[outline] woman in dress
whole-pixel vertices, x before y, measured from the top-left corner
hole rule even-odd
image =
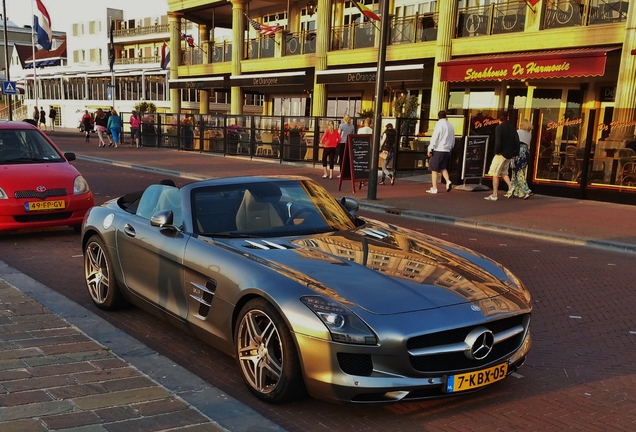
[[[334,122],[329,120],[327,129],[324,133],[320,141],[323,147],[322,163],[324,172],[322,178],[333,178],[333,172],[337,146],[341,142],[341,137],[338,131],[334,129]],[[327,160],[329,160],[329,170],[327,167]]]
[[[104,111],[100,108],[98,108],[95,117],[95,127],[99,140],[98,146],[105,147],[105,137],[108,137],[109,146],[112,146],[112,142],[109,135],[107,133],[107,127],[108,117]]]
[[[531,132],[533,128],[531,123],[528,119],[523,119],[517,132],[519,137],[520,145],[519,155],[514,159],[512,167],[511,185],[514,189],[513,196],[526,199],[533,194],[528,185],[526,176],[528,161],[528,150],[531,139]]]

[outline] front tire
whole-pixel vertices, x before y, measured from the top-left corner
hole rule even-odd
[[[105,310],[114,310],[120,305],[121,297],[112,269],[112,261],[109,255],[106,247],[102,239],[95,235],[90,238],[86,245],[84,252],[84,269],[86,285],[90,296],[94,304],[99,308]]]
[[[298,355],[288,327],[274,307],[267,301],[259,298],[250,301],[241,309],[235,331],[235,350],[237,359],[242,376],[250,391],[258,398],[269,403],[280,403],[299,398],[303,395],[305,390]]]

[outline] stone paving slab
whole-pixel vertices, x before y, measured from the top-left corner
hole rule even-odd
[[[65,320],[55,316],[51,311],[4,280],[0,279],[0,399],[0,431],[15,432],[59,431],[88,432],[170,431],[213,432],[226,430],[164,387],[121,359],[107,347],[95,341]]]

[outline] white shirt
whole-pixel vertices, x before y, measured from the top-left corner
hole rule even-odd
[[[359,134],[372,134],[373,132],[372,128],[368,126],[364,126],[360,128],[359,128],[357,132]]]
[[[531,132],[525,130],[519,129],[521,130],[517,130],[520,142],[529,145],[531,140]]]
[[[453,149],[455,141],[453,125],[444,118],[439,119],[434,129],[428,149],[429,153],[434,151],[443,152],[449,152]]]

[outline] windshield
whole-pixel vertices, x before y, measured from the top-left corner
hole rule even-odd
[[[313,181],[307,180],[286,180],[270,179],[262,182],[204,187],[192,189],[192,207],[193,221],[196,233],[212,236],[241,237],[266,237],[296,235],[354,229],[354,220],[326,190]]]
[[[42,133],[36,130],[4,129],[0,129],[0,164],[14,164],[27,163],[50,162],[61,162],[66,160],[59,153],[42,134]]]

